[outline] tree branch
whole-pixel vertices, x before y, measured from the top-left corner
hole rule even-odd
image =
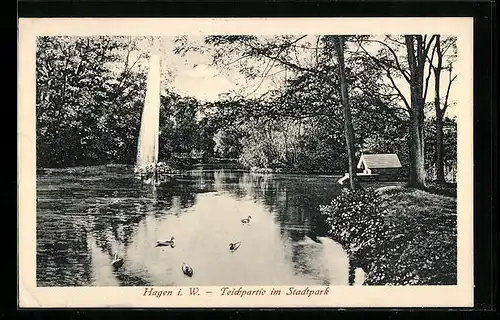
[[[367,52],[362,45],[358,42],[358,45],[362,48],[365,53],[372,57],[372,59],[375,59],[380,63],[384,64],[386,67],[393,68],[399,71],[408,82],[410,82],[410,76],[408,72],[401,67],[399,60],[395,51],[388,45],[382,41],[378,40],[369,40],[368,38],[367,42],[373,42],[381,44],[386,48],[387,48],[393,57],[396,64],[396,66],[395,67],[381,62],[379,59],[377,59]]]
[[[449,77],[450,75],[450,80],[447,87],[447,93],[446,93],[444,105],[442,110],[441,112],[443,117],[449,105],[448,102],[450,90],[451,86],[453,82],[457,77],[457,75],[456,75],[452,78],[451,76],[452,70],[450,66]]]
[[[384,110],[390,114],[393,118],[394,119],[400,123],[405,123],[406,121],[405,119],[401,119],[396,112],[398,110],[406,111],[406,114],[410,113],[409,112],[409,110],[401,108],[398,108],[384,107]]]
[[[437,45],[436,44],[433,48],[431,57],[430,60],[428,56],[427,55],[427,59],[429,59],[429,65],[428,74],[425,81],[425,84],[423,96],[424,101],[425,101],[427,94],[428,90],[428,86],[431,75],[431,70],[434,70],[435,73],[436,71],[433,65],[432,60],[433,60]]]
[[[391,82],[393,87],[398,93],[398,94],[404,103],[404,104],[409,112],[411,111],[411,107],[405,97],[400,90],[397,85],[396,85],[394,80],[392,76],[391,75],[389,70],[387,70],[387,75]]]
[[[444,49],[443,48],[442,54],[445,55],[448,49],[453,46],[456,42],[456,38],[452,38],[451,40]]]
[[[299,71],[320,75],[323,79],[331,84],[335,85],[327,75],[315,69],[309,68],[302,66],[300,66],[292,62],[281,59],[279,56],[282,52],[288,46],[283,46],[279,52],[275,55],[271,55],[267,53],[263,50],[243,41],[239,43],[247,47],[251,50],[257,51],[257,54],[269,59],[277,61],[281,64],[296,70]],[[289,46],[297,42],[306,37],[306,35],[304,35],[295,40],[287,45]]]
[[[316,43],[315,57],[316,59],[316,68],[317,68],[319,64],[318,59],[318,50],[320,38],[320,36],[317,36]]]
[[[259,89],[263,82],[266,78],[268,74],[272,69],[276,61],[272,60],[269,60],[267,65],[266,66],[264,71],[264,75],[262,76],[261,77],[260,83],[258,85],[254,90],[247,95],[245,96],[248,97],[254,93]],[[270,63],[271,65],[269,68]],[[271,63],[272,61],[272,64]]]
[[[384,36],[387,37],[385,38],[393,42],[402,46],[405,46],[405,43],[403,42],[398,41],[395,39],[391,38],[391,36],[389,35]]]
[[[414,41],[413,36],[405,35],[405,39],[407,50],[408,62],[410,66],[410,70],[416,70],[417,68],[417,64],[415,56],[415,52]],[[410,84],[412,84],[412,81],[409,81]]]
[[[433,35],[429,41],[425,46],[424,52],[423,52],[426,57],[427,55],[427,54],[433,41],[437,36],[438,35]],[[425,41],[424,42],[425,44]]]
[[[252,55],[250,54],[245,54],[240,57],[234,60],[227,63],[223,64],[224,67],[227,67],[231,65],[248,57]]]

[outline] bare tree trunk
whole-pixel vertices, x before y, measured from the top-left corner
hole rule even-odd
[[[424,156],[423,149],[424,151],[423,134],[423,123],[419,119],[418,115],[413,114],[410,116],[409,137],[409,156],[410,160],[409,162],[410,168],[409,177],[409,186],[421,189],[425,189],[425,177]]]
[[[437,35],[436,42],[437,66],[433,68],[435,79],[435,97],[434,102],[435,106],[436,124],[435,146],[436,154],[435,161],[437,182],[443,184],[445,183],[444,172],[444,157],[443,134],[443,118],[444,114],[441,109],[440,92],[440,79],[442,67],[443,54],[441,50],[440,39],[440,35]]]
[[[409,186],[421,189],[425,189],[425,185],[424,146],[424,105],[423,90],[424,78],[423,80],[425,58],[423,50],[424,45],[422,40],[422,36],[418,35],[414,36],[406,34],[405,39],[407,50],[410,74],[411,102],[410,122],[409,131],[409,159],[410,165]],[[416,49],[413,41],[416,40]]]
[[[347,83],[345,75],[344,54],[344,36],[335,36],[335,51],[336,51],[339,63],[339,75],[343,110],[344,124],[344,134],[346,141],[346,146],[348,157],[349,166],[350,188],[355,191],[357,185],[356,172],[356,166],[354,142],[354,131],[353,129],[351,112],[349,102]]]
[[[436,151],[436,166],[437,182],[441,184],[445,184],[444,163],[444,146],[443,142],[444,138],[443,127],[443,117],[440,111],[439,115],[436,113],[436,135],[435,139],[436,139],[435,143]]]

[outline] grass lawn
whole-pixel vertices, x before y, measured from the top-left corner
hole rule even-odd
[[[359,261],[367,273],[365,283],[369,285],[403,285],[407,284],[426,285],[452,285],[456,284],[457,267],[456,198],[439,194],[398,186],[380,188],[375,191],[383,198],[383,205],[387,212],[384,218],[389,228],[389,233],[385,240],[378,244],[375,250],[368,256]]]

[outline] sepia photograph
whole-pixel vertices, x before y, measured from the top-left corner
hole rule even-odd
[[[120,306],[144,306],[162,301],[171,307],[193,305],[228,306],[275,305],[342,306],[361,303],[365,291],[376,306],[397,304],[399,294],[418,294],[424,304],[472,305],[472,37],[471,19],[445,19],[437,26],[383,19],[401,28],[391,28],[367,21],[362,26],[335,19],[307,19],[300,29],[298,19],[273,19],[259,27],[260,19],[206,19],[174,32],[157,32],[159,22],[146,23],[148,19],[121,19],[67,20],[65,25],[55,19],[26,19],[20,30],[20,47],[24,46],[27,59],[20,59],[20,74],[19,135],[20,191],[19,228],[27,232],[19,235],[20,294],[37,306],[100,306],[92,295],[107,295],[102,303],[119,300],[112,292],[126,292]],[[380,295],[378,290],[395,290],[394,297]],[[69,293],[93,288],[91,295]],[[165,19],[164,25],[175,25],[175,19]]]

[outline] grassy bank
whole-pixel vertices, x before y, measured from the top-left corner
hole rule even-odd
[[[366,274],[365,285],[456,285],[457,261],[456,214],[456,198],[400,186],[387,186],[379,188],[353,192],[346,190],[329,205],[321,208],[328,226],[330,236],[341,243],[349,254],[352,268],[362,267]]]
[[[457,266],[456,200],[455,198],[418,190],[401,187],[385,187],[376,190],[383,200],[382,210],[387,210],[385,219],[390,231],[384,242],[377,247],[377,258],[367,262],[367,275],[366,284],[387,284],[451,285],[456,284]]]

